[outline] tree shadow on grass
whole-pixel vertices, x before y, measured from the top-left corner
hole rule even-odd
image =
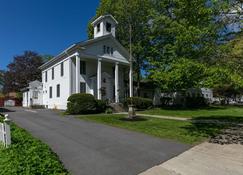
[[[200,123],[202,121],[210,122],[210,121],[214,122],[218,122],[218,123],[222,122],[226,122],[239,124],[243,123],[243,114],[242,117],[238,116],[225,116],[217,115],[213,115],[211,116],[206,116],[208,117],[203,116],[199,116],[191,119],[192,122],[195,123]]]
[[[158,109],[172,111],[193,111],[208,110],[224,110],[228,109],[229,106],[210,106],[200,107],[196,108],[198,107],[192,108],[186,107],[170,106],[166,106],[162,107],[158,107]],[[145,110],[135,110],[138,111],[147,111]]]
[[[123,117],[118,119],[122,121],[132,122],[145,121],[149,120],[148,119],[141,117],[136,117],[132,119],[127,118]]]
[[[195,137],[200,137],[211,138],[216,136],[220,134],[224,130],[236,125],[237,124],[243,124],[243,119],[242,117],[232,116],[211,116],[207,117],[201,117],[193,118],[191,121],[191,125],[185,126],[181,128],[186,129],[189,135]]]
[[[182,127],[182,128],[187,130],[187,134],[194,137],[202,137],[209,138],[214,137],[221,133],[222,130],[225,129],[229,128],[232,125],[228,124],[224,124],[206,123],[192,123],[192,125],[190,125]]]
[[[170,110],[184,111],[185,110],[193,111],[204,110],[217,110],[222,109],[220,110],[227,109],[227,106],[213,106],[197,107],[194,108],[190,107],[178,107],[174,106],[176,107],[161,107],[161,109]]]

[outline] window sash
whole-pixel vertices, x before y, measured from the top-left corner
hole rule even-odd
[[[59,97],[60,97],[60,84],[58,84],[57,87],[56,91],[57,89],[56,93],[56,96]]]
[[[103,53],[106,54],[106,46],[104,44],[103,49]]]
[[[33,91],[33,99],[38,99],[38,92],[37,91]]]
[[[45,72],[45,82],[47,82],[48,78],[48,74],[46,70]]]
[[[62,61],[61,66],[61,76],[65,75],[64,74],[64,63]]]
[[[80,61],[80,74],[81,74],[85,75],[86,73],[86,62],[84,61]]]
[[[111,55],[113,55],[113,48],[111,46]]]
[[[52,98],[52,87],[49,87],[49,98]]]
[[[107,47],[107,54],[110,54],[110,47]]]
[[[106,30],[107,32],[111,32],[111,24],[107,22],[106,25]]]
[[[54,78],[54,66],[52,69],[52,81]]]
[[[98,23],[97,26],[97,33],[100,32],[100,23]]]

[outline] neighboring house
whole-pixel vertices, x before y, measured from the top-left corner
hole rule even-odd
[[[29,86],[23,89],[22,88],[23,95],[23,99],[22,103],[23,107],[40,106],[44,105],[43,104],[43,89],[42,84],[41,82],[36,80],[37,81],[33,81],[29,83]]]
[[[6,97],[13,98],[18,98],[17,92],[9,92],[5,94]]]
[[[213,93],[212,89],[208,88],[192,88],[190,89],[186,92],[192,96],[201,96],[208,100],[208,102],[213,102]]]
[[[42,71],[43,95],[43,104],[47,108],[67,109],[67,100],[70,95],[77,93],[88,93],[93,95],[98,99],[107,100],[110,102],[118,103],[124,100],[124,98],[128,96],[129,90],[128,82],[129,62],[129,52],[115,39],[116,27],[118,23],[112,15],[104,15],[106,16],[101,16],[94,21],[92,23],[94,30],[94,38],[92,39],[74,44],[69,47],[61,53],[40,67]]]
[[[213,103],[215,99],[213,96],[213,92],[212,89],[206,88],[191,88],[187,90],[183,96],[183,94],[179,92],[161,93],[161,95],[159,98],[159,90],[156,94],[155,92],[154,101],[156,98],[156,105],[158,105],[160,104],[159,100],[161,97],[170,99],[174,99],[172,100],[170,100],[169,105],[173,105],[173,103],[177,104],[181,104],[183,102],[182,98],[183,100],[186,94],[186,96],[195,97],[204,97],[207,101],[209,103]]]
[[[213,96],[213,90],[209,88],[201,88],[201,92],[202,96],[210,102],[213,102],[214,97]]]
[[[22,106],[22,100],[18,95],[18,93],[14,92],[10,92],[6,94],[5,94],[0,97],[0,107],[9,106]]]

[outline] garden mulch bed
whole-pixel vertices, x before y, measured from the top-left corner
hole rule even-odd
[[[232,124],[231,126],[227,128],[222,130],[221,133],[213,137],[209,140],[210,143],[221,144],[221,145],[228,144],[239,144],[243,145],[243,124]]]

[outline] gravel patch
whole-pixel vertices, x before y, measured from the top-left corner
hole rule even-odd
[[[238,125],[233,125],[226,129],[222,130],[223,131],[219,134],[213,137],[209,140],[210,143],[221,144],[221,145],[230,144],[239,144],[243,145],[243,124],[236,124]]]

